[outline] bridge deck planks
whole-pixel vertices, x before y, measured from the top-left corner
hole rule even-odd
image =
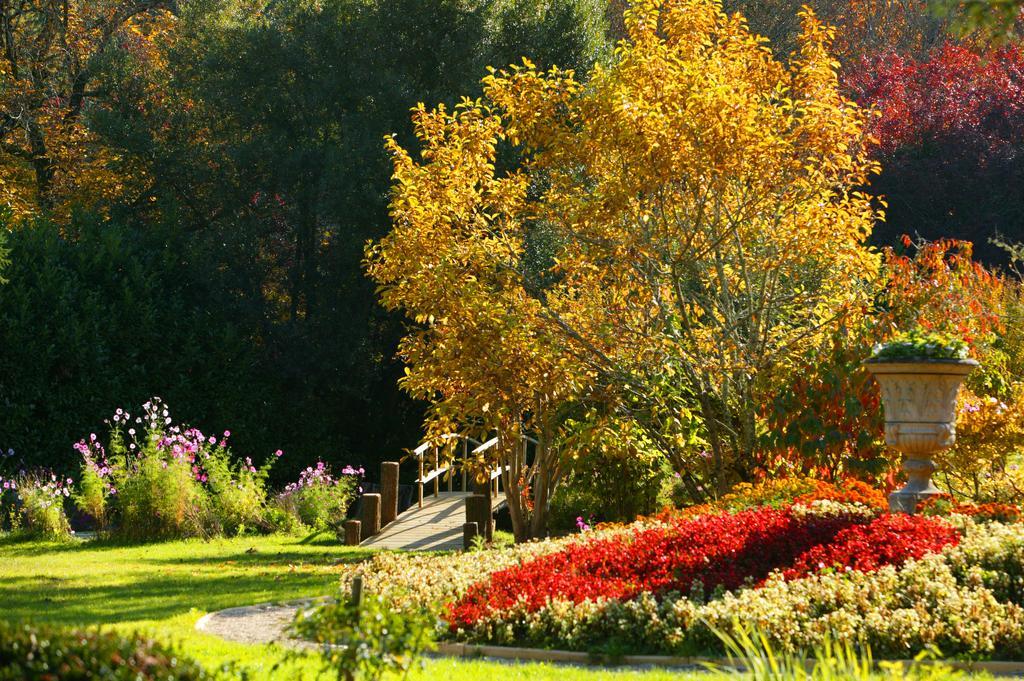
[[[415,504],[401,514],[378,534],[362,542],[360,546],[379,549],[433,551],[462,549],[463,525],[465,521],[465,500],[468,494],[463,492],[441,492],[438,497],[425,495],[422,510]],[[504,494],[498,494],[494,501],[494,508],[498,508],[504,501]]]

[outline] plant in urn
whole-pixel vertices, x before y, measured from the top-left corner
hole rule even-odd
[[[885,419],[885,442],[904,454],[903,468],[909,478],[905,486],[889,495],[890,511],[913,513],[920,502],[941,493],[930,481],[936,466],[932,459],[934,454],[954,445],[956,433],[956,401],[959,388],[965,378],[978,364],[975,360],[967,358],[967,345],[962,341],[937,334],[916,331],[899,336],[891,342],[876,347],[872,358],[865,362],[866,367],[880,385]]]

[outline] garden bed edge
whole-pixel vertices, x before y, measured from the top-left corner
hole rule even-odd
[[[703,667],[712,666],[737,667],[737,661],[727,658],[699,657],[686,657],[663,655],[627,655],[616,657],[587,652],[475,644],[459,642],[438,642],[436,653],[449,657],[474,658],[486,657],[510,660],[563,663],[597,666],[682,667]],[[964,671],[984,671],[994,674],[1024,674],[1024,661],[987,661],[937,660],[933,661]],[[912,659],[877,660],[898,662],[907,666],[915,663]],[[926,660],[923,664],[934,663]]]

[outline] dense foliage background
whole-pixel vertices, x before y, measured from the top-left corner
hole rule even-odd
[[[613,60],[613,43],[623,35],[622,3],[599,0],[290,0],[71,1],[29,0],[0,10],[6,61],[0,72],[0,197],[8,209],[2,230],[11,261],[0,294],[0,450],[14,450],[19,464],[74,470],[79,462],[70,444],[100,427],[117,406],[137,405],[151,395],[163,396],[179,419],[212,432],[231,428],[237,453],[261,457],[281,447],[289,454],[274,473],[289,478],[309,460],[373,465],[418,441],[424,408],[395,387],[403,369],[394,355],[404,324],[381,308],[361,265],[365,243],[387,233],[391,168],[382,140],[393,133],[404,148],[416,148],[408,110],[419,102],[456,104],[458,95],[478,96],[487,65],[503,66],[529,56],[541,69],[555,64],[576,69],[582,81],[595,62]],[[873,238],[877,245],[897,244],[901,234],[970,238],[981,261],[999,266],[1007,256],[988,239],[1024,240],[1024,163],[1021,156],[1024,62],[1014,41],[998,46],[958,35],[923,2],[877,3],[864,0],[818,0],[814,10],[838,28],[835,48],[846,95],[880,110],[871,130],[883,169],[871,191],[889,207]],[[725,9],[743,12],[784,61],[795,50],[800,2],[731,0]],[[850,386],[801,386],[801,409]],[[858,360],[837,350],[835,366],[854,366]],[[857,438],[826,423],[826,436]],[[821,413],[800,415],[818,429]]]
[[[454,103],[455,94],[475,92],[488,64],[509,64],[527,54],[539,64],[568,64],[583,70],[610,52],[604,4],[595,0],[473,2],[464,0],[329,0],[321,2],[256,3],[239,0],[197,0],[179,3],[170,16],[158,4],[140,4],[151,9],[113,27],[114,40],[90,53],[90,97],[81,114],[92,155],[105,153],[104,171],[119,177],[116,189],[100,197],[85,188],[45,200],[32,180],[17,188],[26,208],[6,219],[12,261],[0,300],[0,447],[14,449],[20,462],[69,470],[78,466],[71,443],[100,427],[117,406],[138,405],[150,395],[161,395],[179,419],[210,431],[232,429],[238,453],[262,457],[281,447],[287,454],[274,474],[293,479],[296,468],[313,459],[371,464],[417,442],[422,407],[402,395],[395,385],[402,368],[393,358],[401,325],[379,307],[360,266],[365,241],[388,231],[389,163],[382,146],[385,134],[410,138],[409,109],[420,101]],[[52,133],[53,158],[67,148],[58,129]],[[0,161],[13,169],[22,160],[8,147]],[[94,173],[81,157],[60,159]],[[37,9],[45,18],[52,3],[39,0]]]

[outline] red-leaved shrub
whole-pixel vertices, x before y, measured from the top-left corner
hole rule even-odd
[[[844,79],[849,92],[858,104],[879,111],[866,131],[879,141],[874,153],[883,166],[882,174],[871,181],[871,193],[887,199],[886,220],[873,229],[873,243],[894,245],[901,234],[916,234],[931,240],[952,234],[976,245],[976,256],[985,263],[1006,263],[1006,254],[988,240],[1001,233],[1019,240],[1019,227],[1024,219],[1024,200],[1019,189],[1024,179],[1024,50],[1018,42],[980,51],[961,43],[948,42],[918,57],[885,52],[846,66]]]

